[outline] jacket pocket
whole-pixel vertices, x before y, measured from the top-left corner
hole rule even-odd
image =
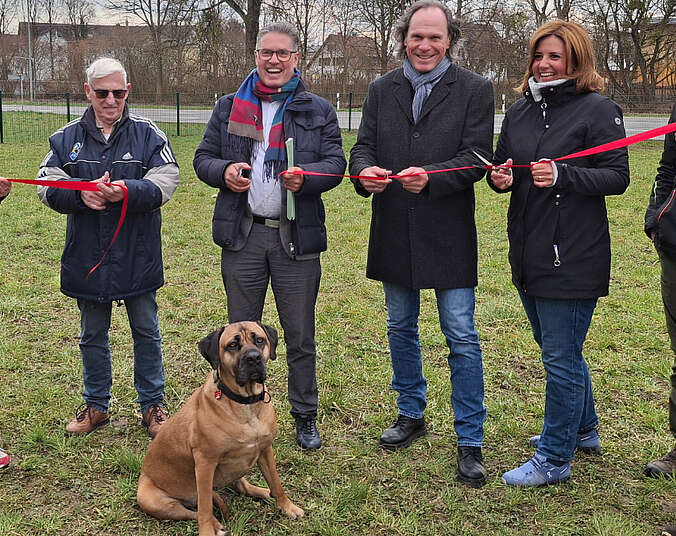
[[[657,216],[656,233],[654,242],[656,248],[671,258],[676,258],[676,213],[674,209],[676,190],[675,188],[662,205],[657,209]]]
[[[212,237],[215,243],[220,246],[227,249],[232,249],[236,247],[244,211],[243,202],[246,203],[248,199],[248,195],[244,196],[242,193],[231,193],[225,194],[223,189],[218,194],[212,220]]]
[[[292,234],[296,250],[295,254],[299,256],[323,252],[327,249],[327,237],[325,225],[324,226],[325,214],[323,204],[320,199],[315,198],[310,202],[302,202],[297,204],[296,218],[293,228]]]

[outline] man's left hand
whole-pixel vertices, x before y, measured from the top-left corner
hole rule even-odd
[[[420,167],[409,167],[396,174],[400,177],[398,179],[405,190],[418,195],[424,188],[428,184],[429,178],[425,170]]]
[[[284,183],[285,188],[290,191],[295,193],[302,187],[304,180],[304,175],[302,175],[302,168],[295,166],[289,168],[282,174],[282,178]]]
[[[99,190],[107,202],[115,203],[123,200],[124,196],[124,191],[122,188],[115,186],[118,185],[125,186],[125,182],[122,180],[118,180],[110,183],[102,182],[98,183],[97,186]]]

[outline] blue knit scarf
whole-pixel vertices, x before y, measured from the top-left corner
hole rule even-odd
[[[443,76],[451,65],[450,59],[446,56],[440,62],[432,71],[424,73],[420,73],[413,67],[408,58],[405,59],[403,65],[403,74],[410,82],[415,92],[412,104],[412,112],[415,124],[417,122],[425,102],[435,85]]]

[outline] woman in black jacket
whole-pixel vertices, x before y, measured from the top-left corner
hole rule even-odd
[[[607,295],[610,271],[610,240],[604,196],[622,194],[630,182],[626,148],[558,163],[550,160],[625,137],[622,111],[612,100],[599,94],[603,81],[594,66],[594,53],[587,32],[577,24],[556,20],[544,24],[531,36],[529,61],[521,88],[524,97],[509,109],[503,122],[494,161],[503,164],[490,173],[488,183],[497,192],[512,192],[508,214],[509,256],[513,279],[530,322],[535,340],[541,348],[546,375],[545,417],[541,435],[530,439],[537,452],[530,460],[501,477],[506,484],[518,486],[536,486],[568,480],[574,451],[601,452],[590,377],[582,349],[598,298]],[[512,163],[527,164],[531,167],[510,167]]]

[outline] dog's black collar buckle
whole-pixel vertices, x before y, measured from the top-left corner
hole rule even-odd
[[[240,404],[248,405],[257,403],[261,401],[268,403],[272,400],[265,387],[262,393],[245,397],[234,392],[225,385],[221,380],[217,372],[214,375],[215,382],[218,390],[215,392],[215,397],[220,400],[222,393],[231,400]],[[267,394],[267,401],[265,399]]]

